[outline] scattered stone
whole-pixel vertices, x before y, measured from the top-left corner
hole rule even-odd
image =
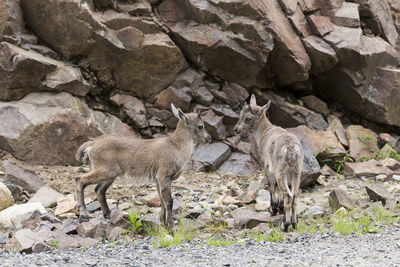
[[[4,184],[0,182],[0,211],[1,211],[13,205],[14,202],[13,197],[9,189]]]
[[[73,194],[68,194],[68,195],[61,197],[57,200],[57,207],[54,213],[56,216],[74,211],[76,207],[77,202],[76,202]]]
[[[340,120],[337,116],[330,114],[327,119],[329,124],[327,130],[330,130],[334,132],[339,141],[343,146],[348,147],[349,145],[349,143],[347,139],[345,134],[345,130]]]
[[[233,152],[227,160],[219,167],[217,171],[221,173],[227,173],[235,175],[247,175],[256,173],[258,169],[258,167],[255,161],[250,155],[246,155],[241,153]]]
[[[300,188],[304,188],[310,185],[315,182],[317,178],[321,175],[321,169],[319,164],[315,156],[305,144],[301,138],[300,140],[304,154],[302,170]]]
[[[86,207],[87,207],[87,211],[91,213],[94,212],[98,210],[100,210],[100,205],[99,201],[95,200],[97,201],[90,202]]]
[[[52,207],[56,205],[59,198],[63,197],[63,194],[60,193],[46,186],[42,186],[33,196],[28,202],[29,203],[36,202],[40,202],[45,208],[50,207]]]
[[[30,193],[34,193],[38,191],[44,184],[41,178],[39,177],[32,171],[17,165],[17,163],[11,162],[6,160],[3,164],[3,168],[5,172],[5,183],[17,185],[21,186],[25,190]]]
[[[324,213],[324,211],[322,207],[318,206],[313,206],[309,208],[303,213],[302,217],[305,218],[313,217],[314,218],[322,216]]]
[[[332,23],[329,17],[323,16],[313,15],[308,16],[308,18],[310,26],[310,28],[314,34],[319,36],[321,37],[328,33],[333,31],[334,28]]]
[[[236,228],[240,229],[245,228],[250,229],[256,227],[258,224],[263,223],[270,223],[275,221],[279,219],[279,216],[270,217],[272,215],[268,212],[257,212],[246,209],[248,208],[242,207],[244,208],[238,208],[231,212],[231,214],[234,220],[234,224]]]
[[[379,184],[370,184],[365,186],[366,191],[371,201],[380,201],[385,205],[386,203],[391,197],[390,193],[387,190],[383,185]]]
[[[21,229],[14,233],[12,238],[8,241],[6,245],[5,250],[10,253],[17,253],[21,252],[30,253],[32,252],[32,247],[36,244],[43,242],[42,236],[37,232],[34,232],[30,229]]]
[[[378,144],[379,148],[381,148],[385,146],[386,144],[390,144],[393,148],[394,147],[397,141],[397,139],[391,135],[387,133],[380,133],[378,137]]]
[[[85,222],[80,223],[77,227],[76,230],[79,236],[84,237],[84,238],[89,237],[94,238],[97,228],[97,227],[100,222],[99,220],[94,220],[92,219],[91,221]]]
[[[123,211],[129,209],[130,207],[129,203],[125,202],[124,202],[119,205],[118,206],[119,209]]]
[[[387,167],[392,170],[395,171],[400,169],[400,162],[392,158],[386,158],[384,159],[379,161],[379,165],[380,164],[385,167]]]
[[[128,226],[129,216],[127,212],[123,212],[117,209],[112,209],[111,211],[110,218],[110,222],[112,226],[122,226],[120,227],[125,228]]]
[[[308,95],[300,98],[304,103],[307,106],[317,112],[320,113],[324,114],[326,116],[328,115],[329,111],[327,104],[318,98],[313,95]]]
[[[245,192],[238,197],[241,203],[245,204],[249,204],[255,202],[258,195],[258,189],[253,189],[255,190],[250,190]]]
[[[384,174],[380,174],[376,176],[375,179],[376,181],[381,182],[386,181],[388,177],[386,177],[388,176]]]
[[[161,205],[161,201],[157,193],[153,193],[153,194],[146,196],[140,199],[144,202],[144,203],[150,207],[160,207]]]
[[[328,165],[324,165],[322,168],[322,175],[326,176],[330,176],[334,177],[338,175],[336,172],[331,169]]]
[[[321,185],[325,187],[329,185],[328,184],[324,179],[325,176],[322,176],[322,175],[318,177],[317,182]]]
[[[393,175],[392,178],[394,181],[400,181],[400,175]]]
[[[241,202],[229,195],[225,196],[222,202],[224,205],[228,205],[228,206],[232,204],[236,204],[235,205],[242,203]]]
[[[332,210],[335,211],[342,207],[346,208],[347,209],[353,209],[355,206],[354,201],[343,189],[339,188],[335,188],[329,195],[329,203]]]
[[[33,212],[38,211],[43,214],[48,212],[46,210],[41,203],[37,202],[33,202],[35,203],[28,203],[17,205],[12,206],[0,211],[0,231],[10,229],[13,225],[12,221],[13,219],[22,218],[29,218],[32,214]]]
[[[205,124],[205,126],[207,130],[210,134],[214,140],[224,140],[227,134],[227,131],[223,122],[223,116],[216,115],[211,109],[209,110],[204,111],[201,113],[201,117]]]
[[[393,171],[387,167],[383,166],[378,162],[374,159],[364,162],[353,162],[355,163],[349,162],[345,163],[344,170],[347,174],[352,175],[358,177],[375,177],[376,175],[383,174],[390,178],[395,174],[400,174],[400,171]]]
[[[61,230],[66,234],[77,234],[77,227],[80,225],[78,221],[76,220],[72,220],[74,221],[69,221],[63,224]]]
[[[360,26],[359,6],[360,5],[355,3],[343,2],[342,6],[335,12],[334,17],[331,18],[333,22],[337,25],[347,27],[351,27],[356,28]]]

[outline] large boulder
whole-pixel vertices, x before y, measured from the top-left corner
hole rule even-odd
[[[346,136],[348,140],[349,144],[350,152],[350,156],[357,161],[364,160],[368,160],[374,158],[376,154],[379,150],[377,141],[378,137],[376,133],[371,130],[359,125],[350,125],[346,130]]]
[[[114,116],[91,110],[84,101],[65,92],[55,94],[47,92],[38,92],[36,93],[31,93],[19,101],[4,102],[0,102],[0,142],[0,146],[18,159],[34,163],[54,165],[55,164],[76,164],[75,154],[79,146],[90,138],[105,134],[113,133],[126,135],[130,135],[134,134],[131,128]]]
[[[42,90],[51,91],[67,91],[75,95],[84,96],[90,91],[90,84],[83,79],[81,71],[77,68],[63,62],[52,59],[32,50],[26,50],[6,42],[0,42],[0,77],[3,77],[0,80],[0,100],[15,100],[21,98],[30,92]]]
[[[83,64],[96,72],[96,77],[104,84],[134,93],[138,96],[146,97],[159,92],[171,83],[179,72],[186,66],[186,61],[178,48],[165,33],[161,32],[145,34],[138,29],[131,26],[124,27],[115,31],[108,28],[102,23],[102,19],[94,13],[90,5],[85,2],[63,0],[59,1],[51,0],[42,1],[38,0],[22,0],[21,5],[25,15],[25,20],[30,27],[40,38],[65,57],[69,59],[81,58]],[[86,23],[76,23],[82,20]]]
[[[175,41],[191,61],[203,67],[213,74],[226,80],[236,82],[246,87],[256,85],[264,87],[272,85],[266,72],[267,56],[274,46],[272,34],[268,32],[262,24],[262,15],[256,5],[266,5],[260,2],[254,3],[241,3],[241,11],[234,7],[235,3],[215,1],[195,0],[182,0],[176,1],[168,0],[162,2],[158,8],[162,19],[170,29]]]
[[[273,124],[286,128],[295,127],[301,125],[305,125],[313,129],[321,130],[325,130],[328,126],[328,124],[325,120],[322,115],[297,104],[295,99],[290,95],[286,94],[278,94],[272,91],[273,90],[269,90],[261,93],[261,99],[263,99],[265,103],[269,100],[271,100],[271,106],[268,112],[268,117]]]
[[[6,40],[12,40],[18,42],[20,38],[20,34],[24,32],[24,21],[22,11],[19,4],[19,0],[1,0],[0,3],[0,41],[5,39]]]

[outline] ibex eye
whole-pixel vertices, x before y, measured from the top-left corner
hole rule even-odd
[[[244,120],[247,122],[250,122],[251,120],[252,119],[248,117]]]
[[[199,128],[198,129],[202,130],[203,128],[203,126],[201,125],[197,127]]]

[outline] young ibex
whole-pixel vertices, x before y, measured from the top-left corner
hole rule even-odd
[[[93,184],[97,184],[95,189],[104,217],[109,218],[110,214],[110,210],[107,204],[105,194],[108,188],[118,176],[127,176],[142,182],[156,182],[156,187],[161,201],[161,209],[160,220],[167,228],[172,229],[173,225],[172,209],[173,201],[171,194],[171,182],[179,177],[188,162],[193,150],[193,141],[207,142],[211,141],[211,137],[205,128],[203,122],[198,114],[191,113],[185,114],[178,108],[171,104],[173,113],[179,120],[177,127],[173,135],[168,137],[146,140],[123,136],[115,135],[104,135],[95,140],[86,142],[79,148],[76,156],[78,160],[85,161],[90,160],[92,167],[91,172],[82,176],[77,179],[78,208],[80,213],[79,221],[87,221],[89,217],[86,208],[84,200],[84,190],[87,185]]]
[[[250,105],[245,105],[241,111],[239,120],[234,129],[236,134],[246,135],[250,132],[253,132],[256,146],[258,151],[259,158],[265,173],[271,195],[271,202],[272,214],[274,215],[278,212],[279,204],[279,200],[283,198],[284,214],[284,225],[285,231],[288,231],[290,226],[295,227],[297,223],[296,212],[300,190],[300,181],[304,154],[300,142],[297,137],[281,127],[274,126],[267,118],[266,113],[270,105],[271,101],[262,107],[257,105],[255,96],[251,95]]]

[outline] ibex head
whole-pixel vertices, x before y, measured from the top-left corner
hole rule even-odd
[[[179,108],[177,109],[171,102],[172,113],[173,111],[174,116],[183,121],[183,122],[188,129],[193,139],[197,142],[211,142],[211,137],[204,125],[204,123],[200,117],[200,113],[194,114],[196,113],[183,113],[181,109]]]
[[[268,109],[270,107],[271,101],[269,101],[266,105],[262,106],[258,106],[256,103],[256,99],[254,93],[251,97],[249,106],[246,104],[241,111],[239,120],[235,126],[234,129],[234,133],[242,135],[246,135],[253,130],[254,130],[259,121],[262,117],[262,116]]]

